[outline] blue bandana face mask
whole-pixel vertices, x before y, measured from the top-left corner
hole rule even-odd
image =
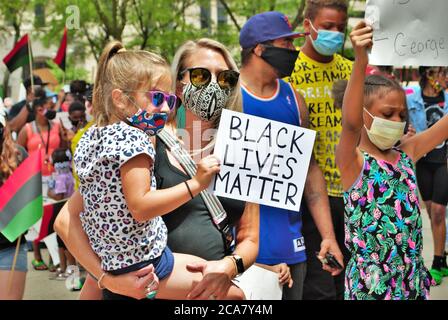
[[[138,107],[138,111],[131,117],[126,118],[132,126],[136,127],[140,129],[150,136],[153,136],[159,133],[164,127],[167,121],[168,117],[168,113],[149,113],[149,112]],[[129,100],[136,106],[137,106],[132,100],[128,97]]]
[[[310,20],[310,24],[314,31],[318,33],[316,40],[315,40],[309,35],[312,44],[315,50],[320,54],[324,56],[331,56],[337,52],[342,46],[344,41],[344,34],[340,32],[327,30],[316,30]]]

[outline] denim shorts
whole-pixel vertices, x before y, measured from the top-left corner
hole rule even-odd
[[[0,250],[0,271],[10,271],[12,267],[13,262],[16,248],[16,246],[12,246],[5,249]],[[15,271],[26,272],[28,271],[27,260],[27,248],[26,244],[21,244],[19,248],[18,254],[15,267]]]
[[[155,273],[161,281],[168,276],[173,271],[174,263],[174,257],[172,252],[167,246],[163,252],[161,256],[151,260],[141,262],[119,270],[109,271],[110,274],[115,275],[119,275],[136,271],[149,265],[153,263]],[[103,300],[124,300],[133,299],[133,298],[117,294],[114,293],[104,288],[103,293]]]

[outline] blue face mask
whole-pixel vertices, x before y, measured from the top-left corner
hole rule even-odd
[[[320,54],[326,56],[331,56],[337,52],[342,46],[344,41],[344,34],[340,32],[327,30],[316,30],[310,20],[310,24],[314,31],[318,33],[317,39],[315,40],[309,35],[312,44],[315,50]]]

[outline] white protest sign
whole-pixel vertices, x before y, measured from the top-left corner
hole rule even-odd
[[[446,17],[448,12],[448,0],[368,0],[365,13],[366,22],[373,26],[374,32],[373,39],[374,43],[368,62],[373,65],[416,66],[448,66],[448,21]]]
[[[63,127],[67,129],[72,129],[73,127],[69,119],[69,113],[67,112],[57,112],[55,120],[58,123],[62,123]]]
[[[315,131],[310,130],[295,126],[227,110],[223,110],[219,126],[214,153],[221,161],[221,171],[216,176],[210,187],[216,195],[246,201],[292,210],[299,211],[304,187],[315,137]]]
[[[267,270],[256,265],[253,265],[243,273],[232,280],[244,293],[246,297],[246,300],[281,300],[282,296],[282,285],[280,285],[278,274],[269,270]]]
[[[25,235],[25,239],[28,241],[32,241],[36,240],[39,236],[40,229],[42,222],[42,218],[29,228],[27,234]]]
[[[49,235],[43,239],[44,242],[52,259],[52,261],[54,265],[58,265],[60,262],[60,258],[59,256],[58,245],[55,231]]]

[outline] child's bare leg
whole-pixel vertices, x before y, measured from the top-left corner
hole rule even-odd
[[[186,267],[187,263],[201,262],[205,260],[195,256],[183,254],[173,253],[174,257],[174,265],[172,273],[166,278],[160,281],[160,282],[156,297],[158,299],[167,299],[178,300],[187,299],[187,296],[194,284],[199,283],[202,279],[202,274],[189,272]]]
[[[187,299],[187,296],[195,285],[201,281],[203,277],[201,273],[187,271],[186,265],[192,263],[203,262],[204,260],[198,257],[190,255],[174,253],[174,265],[172,273],[166,278],[160,281],[160,282],[156,298],[161,299],[170,299],[174,300]],[[226,299],[244,299],[244,295],[241,289],[233,285],[232,285],[227,295]]]

